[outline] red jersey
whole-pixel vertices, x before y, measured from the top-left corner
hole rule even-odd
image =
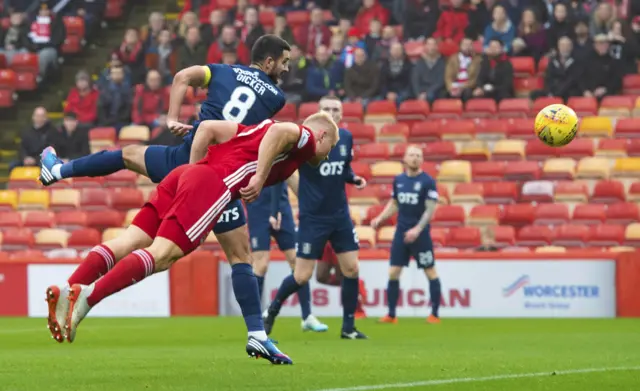
[[[239,189],[245,187],[256,172],[257,168],[258,154],[260,143],[275,121],[271,120],[266,120],[257,125],[245,126],[238,123],[238,129],[235,137],[225,143],[209,146],[206,157],[197,164],[207,164],[214,168],[232,194],[232,199],[240,198]],[[286,180],[304,163],[315,156],[315,140],[312,132],[300,124],[300,134],[296,145],[290,150],[277,156],[264,185],[266,187]]]

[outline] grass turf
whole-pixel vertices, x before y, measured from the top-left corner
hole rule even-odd
[[[640,390],[640,319],[586,320],[481,320],[444,319],[442,325],[426,325],[422,319],[401,319],[398,325],[379,325],[373,320],[359,321],[358,326],[372,338],[367,341],[344,341],[337,338],[339,319],[326,319],[331,329],[325,334],[301,333],[298,319],[280,318],[272,336],[280,341],[280,348],[292,357],[295,365],[291,367],[276,367],[263,360],[249,360],[244,352],[245,328],[241,318],[102,319],[87,319],[79,329],[75,343],[59,345],[50,338],[44,319],[0,318],[0,390],[14,391],[97,390],[308,390],[418,382],[443,379],[473,378],[466,382],[443,384],[413,384],[412,389],[426,389],[466,391],[503,390],[556,390],[560,391],[607,390]],[[635,369],[572,374],[553,376],[552,371],[614,367],[637,367]],[[526,378],[477,380],[483,376],[538,373],[549,373]],[[377,389],[395,390],[404,388],[391,386]]]

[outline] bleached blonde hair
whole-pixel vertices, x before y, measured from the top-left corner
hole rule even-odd
[[[327,131],[329,135],[335,137],[335,141],[339,140],[339,130],[338,126],[333,119],[329,113],[323,112],[319,112],[311,115],[304,120],[303,125],[308,127],[314,130],[318,130],[322,129]]]

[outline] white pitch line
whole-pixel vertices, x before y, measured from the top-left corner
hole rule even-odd
[[[631,367],[618,367],[590,368],[563,370],[544,372],[498,375],[482,377],[472,377],[456,378],[432,380],[402,383],[395,383],[357,386],[340,388],[323,389],[315,391],[357,391],[380,390],[394,388],[408,388],[432,386],[460,383],[482,382],[498,380],[518,379],[525,378],[543,377],[555,375],[567,375],[591,373],[622,371],[640,371],[640,366],[633,366]]]

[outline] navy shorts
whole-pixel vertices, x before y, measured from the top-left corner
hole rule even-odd
[[[394,236],[391,247],[391,251],[390,262],[391,266],[407,267],[412,256],[417,262],[417,267],[422,269],[434,267],[435,261],[433,249],[433,244],[428,229],[424,230],[420,236],[412,243],[408,244],[404,243],[404,233],[405,231],[397,229]]]
[[[279,249],[285,251],[295,248],[296,230],[291,207],[281,208],[281,225],[280,230],[276,231],[272,229],[269,221],[270,213],[262,207],[253,207],[248,203],[248,220],[250,240],[252,251],[270,251],[271,236],[275,239]]]
[[[319,218],[312,216],[301,216],[298,229],[297,252],[297,257],[305,259],[316,260],[321,259],[323,254],[326,243],[330,242],[336,254],[359,250],[359,245],[357,235],[350,216],[348,215],[341,215],[332,219],[325,216]]]
[[[154,183],[158,183],[174,169],[189,162],[190,150],[191,145],[185,142],[177,146],[172,146],[150,145],[145,152],[145,164],[149,177]],[[246,224],[246,219],[243,206],[241,200],[235,200],[230,203],[222,214],[218,222],[213,229],[214,234],[222,234],[243,226]]]

